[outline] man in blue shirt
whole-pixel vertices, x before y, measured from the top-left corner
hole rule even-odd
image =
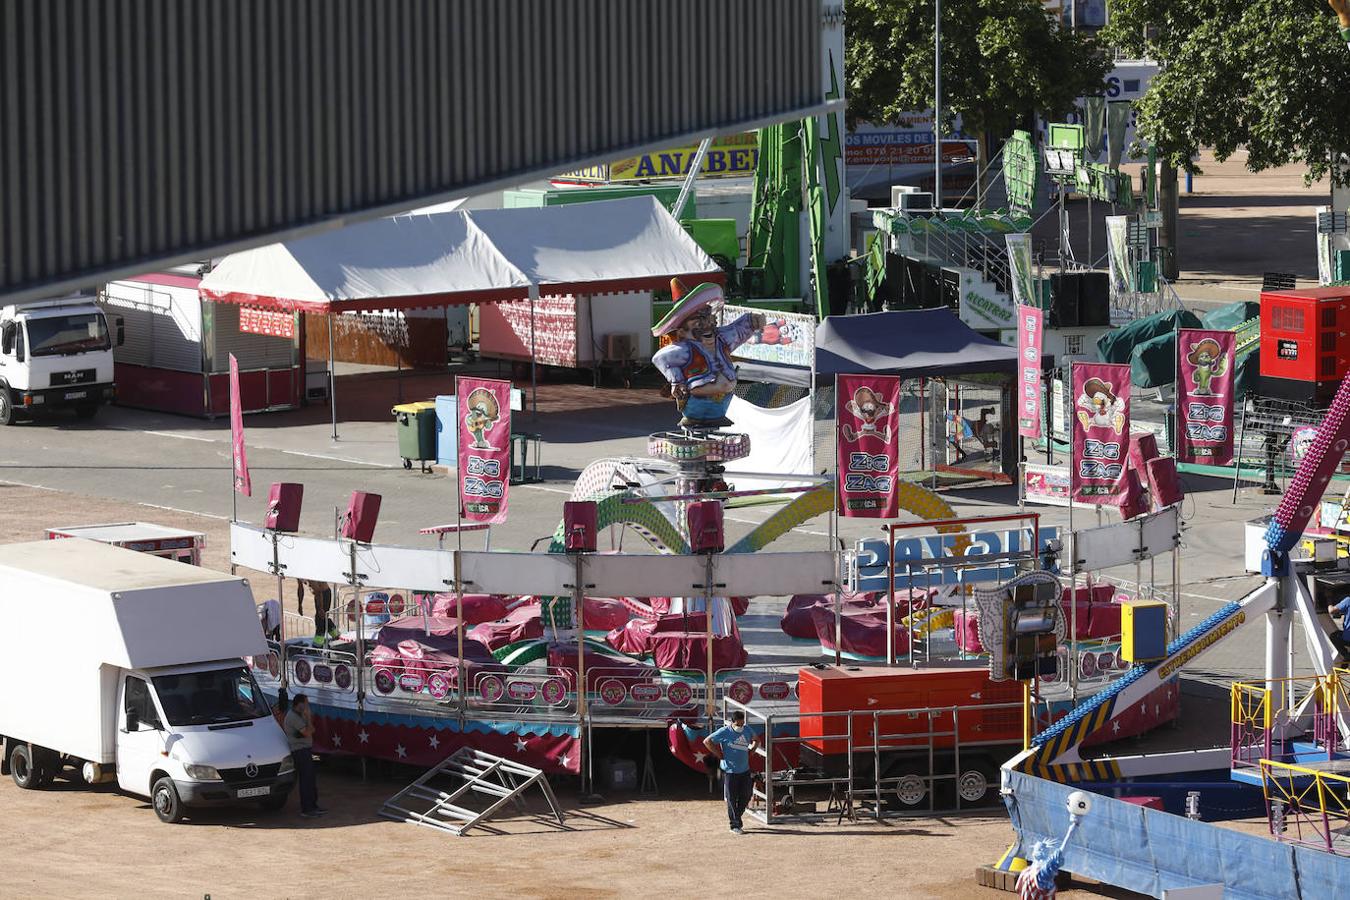
[[[1340,633],[1333,632],[1330,636],[1331,641],[1340,654],[1340,659],[1333,665],[1340,666],[1345,665],[1350,653],[1346,651],[1350,644],[1350,595],[1346,595],[1340,602],[1329,608],[1329,613],[1344,615],[1342,629]]]
[[[757,741],[745,730],[745,712],[738,710],[732,712],[729,723],[704,739],[705,748],[720,760],[725,798],[731,831],[736,834],[743,834],[742,815],[751,800],[753,783],[749,765],[749,754],[757,745]]]

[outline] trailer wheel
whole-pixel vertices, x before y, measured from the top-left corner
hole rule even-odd
[[[180,822],[183,816],[183,807],[175,785],[172,779],[166,776],[156,780],[152,789],[152,801],[156,814],[161,821],[168,824],[174,824]]]
[[[903,807],[915,807],[923,803],[927,795],[928,789],[926,781],[919,774],[910,773],[902,776],[898,779],[895,789],[896,798]]]
[[[9,758],[9,766],[12,779],[20,789],[33,790],[41,787],[43,780],[41,769],[35,765],[32,752],[29,745],[25,743],[15,743],[12,747]]]
[[[957,789],[958,795],[963,805],[972,805],[977,804],[985,800],[989,793],[990,783],[987,774],[980,768],[972,768],[961,773],[957,780]]]

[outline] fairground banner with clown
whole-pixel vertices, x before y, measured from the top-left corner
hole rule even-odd
[[[1123,476],[1128,456],[1130,428],[1129,396],[1130,392],[1130,365],[1073,363],[1072,367],[1073,415],[1071,424],[1073,459],[1070,473],[1073,502],[1093,504],[1118,504],[1124,490]]]
[[[461,518],[475,522],[494,524],[505,521],[508,509],[511,451],[510,399],[511,382],[500,380],[456,377],[457,408],[459,421],[457,480]]]
[[[1177,338],[1178,358],[1177,412],[1178,418],[1176,455],[1179,462],[1226,466],[1232,462],[1233,452],[1235,332],[1229,331],[1179,329]]]
[[[898,432],[901,377],[895,376],[839,375],[837,379],[837,459],[839,510],[841,516],[891,518],[898,515]]]

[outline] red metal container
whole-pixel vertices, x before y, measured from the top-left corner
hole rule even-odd
[[[1350,366],[1350,338],[1340,337],[1350,333],[1350,286],[1329,286],[1325,287],[1261,292],[1260,301],[1260,393],[1268,396],[1307,401],[1329,401]]]
[[[1023,731],[1021,683],[1014,681],[991,682],[988,668],[963,668],[807,667],[799,672],[800,735],[807,740],[804,745],[823,755],[846,753],[848,720],[852,719],[853,748],[870,752],[876,726],[881,730],[881,746],[895,749],[928,747],[930,728],[936,748],[952,748],[954,731],[963,743],[1021,742]],[[933,717],[904,713],[876,716],[873,712],[891,710],[918,710],[943,707],[962,707],[957,717],[948,710]],[[821,713],[855,712],[854,716],[825,716]]]

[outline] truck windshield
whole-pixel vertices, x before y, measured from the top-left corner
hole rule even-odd
[[[270,712],[259,689],[248,671],[241,667],[159,676],[152,679],[166,717],[171,725],[178,726],[223,724],[267,717]]]
[[[97,313],[31,318],[27,320],[26,325],[30,353],[35,357],[68,354],[91,351],[107,350],[111,345],[104,315]]]

